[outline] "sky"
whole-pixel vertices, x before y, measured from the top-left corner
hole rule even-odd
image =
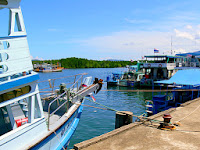
[[[158,49],[160,54],[171,54],[171,48],[173,53],[173,54],[178,53],[191,52],[200,50],[200,0],[140,0],[62,0],[58,1],[52,0],[22,0],[21,7],[28,36],[28,41],[31,55],[33,58],[46,59],[58,59],[70,57],[74,57],[101,60],[110,59],[131,60],[136,60],[140,59],[145,55],[153,55],[154,48]],[[4,11],[0,14],[2,27],[7,26],[2,23],[3,22],[7,23],[8,13]],[[3,34],[7,34],[7,29],[5,30],[0,30],[0,37]]]

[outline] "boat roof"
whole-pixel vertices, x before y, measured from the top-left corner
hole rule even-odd
[[[200,86],[200,69],[189,69],[187,70],[179,70],[174,74],[176,75],[172,76],[169,80],[156,81],[155,83],[168,84],[184,85],[199,86]]]
[[[143,57],[150,58],[183,58],[179,56],[175,56],[165,55],[147,55],[149,56],[145,56]]]
[[[196,56],[200,56],[200,51],[195,51],[197,52],[192,52],[179,54],[176,54],[176,56],[185,56],[185,57],[189,55]]]

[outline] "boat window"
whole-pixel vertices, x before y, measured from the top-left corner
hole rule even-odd
[[[9,48],[10,47],[10,43],[7,41],[0,41],[0,50],[5,50]]]
[[[8,113],[7,109],[5,108],[7,107],[4,107],[0,108],[0,135],[2,135],[12,130],[12,128]]]
[[[8,1],[6,0],[1,0],[0,3],[0,5],[8,5]]]
[[[7,72],[8,68],[6,65],[0,65],[0,74]]]
[[[8,80],[8,76],[6,77],[2,77],[0,78],[0,82],[3,82]]]
[[[2,62],[8,60],[9,57],[7,53],[0,53],[0,62]]]
[[[34,115],[34,119],[41,118],[41,113],[38,101],[40,100],[37,99],[37,95],[35,98],[35,108]]]
[[[42,117],[41,112],[38,101],[40,101],[36,98],[38,98],[37,94],[35,95],[24,98],[21,99],[15,102],[4,107],[0,108],[0,136],[10,131],[20,127],[24,125],[30,121],[31,122],[33,122],[28,119],[31,119],[31,113],[34,113],[34,117],[33,119],[41,118]],[[18,92],[22,92],[21,91],[17,91],[17,93],[16,92],[16,90],[8,93],[11,97],[15,97],[16,95],[16,94],[21,95]],[[29,90],[24,87],[24,90],[22,87],[20,90],[24,91],[26,94]],[[33,110],[31,111],[32,106],[31,105],[33,104],[32,101],[35,101],[35,105]],[[0,95],[0,98],[1,100],[5,98],[4,95]],[[20,89],[16,89],[18,90]],[[15,94],[15,96],[13,95]],[[30,114],[30,118],[29,116]]]
[[[23,31],[22,30],[22,29],[19,19],[19,14],[17,12],[15,15],[15,23],[16,21],[14,31],[17,32]]]
[[[17,89],[14,90],[0,95],[1,100],[0,101],[1,102],[9,100],[23,95],[29,93],[31,91],[31,87],[30,86],[27,86]]]
[[[13,117],[13,119],[16,124],[17,125],[13,126],[13,129],[21,126],[27,123],[28,121],[28,105],[27,98],[20,100],[19,101],[14,103],[11,105],[11,109]]]

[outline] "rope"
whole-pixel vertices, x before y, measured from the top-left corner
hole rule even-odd
[[[57,137],[60,144],[61,146],[61,142],[58,136],[55,131],[53,131],[54,133]],[[62,146],[63,150],[65,150],[64,146]]]
[[[105,110],[109,110],[106,108],[102,108],[93,106],[87,105],[84,104],[83,106],[95,108]]]
[[[143,90],[137,89],[139,90],[100,90],[103,91],[112,91],[127,92],[166,92],[170,91],[168,92],[179,91],[200,91],[200,89],[162,89],[164,90],[156,89],[152,90],[152,89]]]
[[[174,131],[186,132],[200,132],[200,131],[197,130],[197,131],[183,130],[177,130],[177,129]]]
[[[175,130],[172,131],[187,132],[200,132],[200,131],[196,130],[197,131],[184,130],[175,129]],[[145,125],[145,126],[157,129],[159,128],[155,125],[150,124],[152,125],[148,124],[145,124],[143,122],[143,125]],[[173,130],[168,129],[170,130],[162,130],[165,131],[171,131]]]
[[[188,115],[177,121],[175,122],[181,122],[179,121],[183,120],[189,116],[193,113],[198,109],[199,109],[200,105],[198,106],[196,107],[198,108],[196,108],[190,113]]]
[[[80,95],[78,95],[92,102],[104,107],[108,110],[118,112],[120,112],[124,114],[128,114],[127,113],[120,111],[117,110],[104,105],[92,100],[87,98]],[[132,114],[131,116],[135,117],[141,120],[143,119],[144,120],[148,120],[154,122],[159,122],[159,123],[164,121],[154,120],[156,119],[151,119],[147,117],[143,116],[140,115],[140,116]],[[128,115],[130,115],[129,113]]]
[[[78,96],[82,96],[80,97],[84,98],[92,102],[104,107],[108,109],[106,110],[109,110],[117,112],[118,110],[110,108],[110,107],[104,105],[92,100],[87,98],[80,95]]]

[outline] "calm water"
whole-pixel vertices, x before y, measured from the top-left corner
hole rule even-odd
[[[87,140],[94,137],[108,132],[114,129],[115,127],[115,112],[88,107],[84,107],[84,109],[77,129],[70,142],[70,144],[69,149],[74,147],[73,146],[73,145],[82,141]],[[145,99],[151,99],[152,93],[134,92],[127,92],[111,91],[107,91],[107,86],[105,82],[101,90],[98,94],[93,96],[95,97],[97,102],[110,107],[117,110],[123,111],[129,111],[133,112],[133,114],[137,115],[141,115],[145,110]],[[46,80],[50,78],[57,78],[65,76],[74,75],[80,73],[88,73],[87,77],[88,76],[91,76],[103,79],[105,81],[107,76],[113,72],[127,70],[124,68],[94,68],[90,69],[67,69],[62,71],[64,72],[56,73],[40,73],[40,79],[41,81]],[[96,106],[97,107],[102,107],[87,100],[85,100],[85,104],[88,105]],[[40,85],[40,89],[45,87],[45,85]],[[65,82],[64,78],[61,82]],[[113,89],[118,89],[116,88],[110,88]],[[55,84],[59,85],[59,83]]]

